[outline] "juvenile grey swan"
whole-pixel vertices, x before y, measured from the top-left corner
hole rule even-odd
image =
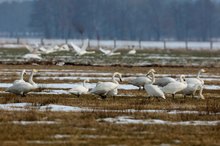
[[[115,78],[115,76],[118,76],[121,82],[122,80],[122,75],[120,73],[116,72],[115,72],[112,77],[112,82],[98,82],[96,86],[96,88],[95,86],[92,90],[91,88],[90,94],[91,93],[101,96],[102,98],[106,98],[108,95],[112,95],[113,94],[114,96],[115,92],[117,95],[117,89],[119,85],[118,81]]]
[[[180,77],[180,81],[178,81],[172,82],[161,88],[164,93],[167,94],[172,94],[173,98],[174,98],[176,93],[181,91],[187,87],[187,83],[184,81],[185,77],[186,76],[182,75]]]
[[[148,76],[151,72],[155,72],[155,70],[154,69],[150,69],[146,75],[147,76],[136,77],[136,78],[129,81],[128,84],[131,84],[140,88],[139,89],[140,91],[142,86],[144,90],[145,83],[146,84],[151,84],[152,83],[152,79]]]

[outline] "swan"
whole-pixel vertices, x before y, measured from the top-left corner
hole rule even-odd
[[[122,53],[118,52],[114,52],[118,49],[115,48],[111,50],[107,50],[103,49],[100,47],[99,49],[104,55],[109,56],[119,55]]]
[[[115,92],[117,95],[117,89],[119,85],[118,81],[116,81],[115,76],[117,75],[119,78],[121,82],[122,80],[122,75],[120,73],[116,72],[115,72],[112,77],[112,82],[98,82],[96,86],[97,87],[95,87],[92,89],[91,89],[90,93],[96,94],[102,96],[100,97],[105,98],[110,95],[115,95]]]
[[[33,82],[32,77],[33,79],[33,72],[36,72],[33,70],[29,79],[29,82],[19,82],[15,84],[14,84],[8,88],[7,87],[6,92],[8,92],[18,95],[25,96],[27,93],[37,89],[37,85]]]
[[[24,54],[26,55],[22,56],[23,59],[32,60],[42,60],[42,58],[40,54],[28,53],[29,54]]]
[[[83,86],[81,86],[81,85],[76,87],[69,90],[67,91],[70,93],[78,96],[78,97],[83,94],[87,94],[89,89],[87,88],[85,84],[87,84],[85,83],[90,81],[87,79],[85,81],[84,79]]]
[[[162,87],[163,87],[172,82],[173,82],[177,81],[173,78],[169,77],[163,77],[161,78],[156,80],[154,84],[159,86]]]
[[[84,42],[84,43],[82,47],[83,48],[78,47],[78,46],[71,42],[70,44],[73,48],[77,54],[78,55],[80,56],[86,54],[93,54],[96,52],[94,51],[89,51],[85,50],[88,48],[88,41]]]
[[[128,52],[129,55],[133,55],[136,54],[136,49],[133,49]]]
[[[187,85],[188,84],[193,84],[204,85],[204,81],[200,78],[200,74],[206,72],[204,69],[200,69],[197,74],[197,77],[195,78],[186,78]],[[199,87],[200,87],[200,86],[199,85]]]
[[[166,98],[163,92],[157,85],[153,85],[153,84],[155,81],[155,77],[154,72],[150,72],[150,73],[152,76],[152,82],[149,84],[146,83],[144,86],[145,91],[148,93],[149,97],[160,97],[164,99],[166,99]]]
[[[26,72],[26,71],[27,70],[23,69],[20,75],[20,79],[18,80],[16,80],[12,83],[14,84],[22,82],[25,82],[23,78],[23,77]]]
[[[136,78],[129,81],[128,84],[131,84],[140,88],[139,89],[140,91],[142,86],[144,88],[145,83],[146,84],[148,84],[152,83],[152,81],[149,76],[148,78],[148,76],[151,72],[155,72],[155,70],[154,69],[150,69],[146,75],[146,76],[142,77],[144,76],[140,77],[136,77]]]
[[[185,77],[184,75],[180,75],[180,81],[178,81],[172,82],[161,88],[162,90],[165,94],[172,94],[173,98],[174,98],[174,97],[176,93],[176,92],[180,92],[181,91],[187,87],[187,83],[184,81]]]

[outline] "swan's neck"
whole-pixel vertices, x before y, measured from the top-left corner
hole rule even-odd
[[[119,84],[117,80],[115,78],[116,74],[113,74],[112,79],[113,82],[117,84]]]
[[[86,84],[87,80],[84,80],[83,85],[86,89]]]
[[[155,75],[152,71],[150,74],[152,75],[151,81],[152,79],[152,85],[155,81]]]
[[[20,80],[23,80],[23,78],[25,71],[22,71],[20,76]]]
[[[32,71],[30,76],[29,79],[29,83],[33,84],[32,85],[36,84],[33,80],[34,71]]]
[[[200,70],[197,74],[197,77],[199,80],[201,72]]]

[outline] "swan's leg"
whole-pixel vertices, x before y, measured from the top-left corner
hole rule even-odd
[[[141,90],[141,86],[139,86],[139,90]]]
[[[173,100],[175,98],[175,94],[172,94]]]

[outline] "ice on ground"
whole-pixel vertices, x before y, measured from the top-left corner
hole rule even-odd
[[[118,116],[120,117],[110,118],[98,119],[99,122],[106,122],[118,124],[136,124],[153,125],[157,124],[160,125],[175,125],[192,126],[215,126],[219,124],[220,124],[220,122],[219,120],[215,121],[168,121],[157,119],[145,119],[147,120],[139,119],[133,119],[133,117],[127,116]]]
[[[57,124],[57,122],[55,121],[13,121],[10,123],[15,124],[22,125],[26,125],[39,124],[49,124],[47,125],[53,124]]]

